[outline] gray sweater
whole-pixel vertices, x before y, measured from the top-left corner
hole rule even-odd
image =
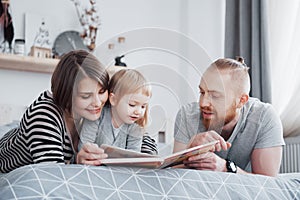
[[[144,129],[139,126],[139,125],[135,123],[131,124],[125,124],[121,125],[118,129],[115,129],[112,124],[111,111],[110,106],[105,106],[102,111],[100,118],[96,121],[84,120],[82,128],[80,134],[80,139],[79,150],[84,143],[88,142],[95,143],[100,146],[102,144],[106,144],[126,149],[129,149],[140,152],[141,148],[142,138],[144,134]]]

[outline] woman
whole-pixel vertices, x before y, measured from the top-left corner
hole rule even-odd
[[[77,155],[76,151],[79,139],[78,134],[81,124],[82,118],[86,118],[90,120],[95,120],[99,118],[103,107],[108,97],[107,91],[109,78],[104,66],[99,62],[95,56],[83,50],[79,50],[70,52],[61,58],[52,76],[51,83],[51,91],[44,91],[28,108],[25,112],[21,120],[19,127],[8,132],[4,136],[0,141],[0,172],[8,172],[19,167],[35,163],[51,162],[58,163],[71,163],[75,162],[84,164],[101,165],[101,159],[108,157],[103,150],[91,144],[86,144]]]

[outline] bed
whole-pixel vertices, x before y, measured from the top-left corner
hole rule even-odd
[[[0,199],[64,199],[176,199],[180,200],[187,199],[257,199],[300,199],[300,173],[281,174],[275,178],[259,175],[240,175],[229,173],[180,169],[172,169],[154,170],[142,168],[111,167],[103,166],[68,165],[58,164],[36,164],[22,167],[15,170],[9,173],[0,175]]]
[[[300,173],[284,173],[275,178],[259,175],[240,175],[229,173],[180,169],[172,169],[154,170],[142,168],[113,167],[101,166],[69,165],[55,164],[36,164],[22,167],[5,174],[0,174],[0,199],[28,199],[32,200],[37,199],[136,199],[176,199],[180,200],[187,199],[252,199],[278,199],[282,200],[287,199],[300,199]],[[0,137],[9,130],[17,126],[19,122],[16,120],[11,123],[0,126]]]

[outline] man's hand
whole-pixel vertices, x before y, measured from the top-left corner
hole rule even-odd
[[[208,153],[201,154],[194,156],[190,157],[188,160],[184,161],[184,163],[186,167],[195,169],[204,170],[216,171],[225,172],[227,171],[226,165],[226,161],[215,154],[216,153],[210,152],[206,152]]]
[[[231,144],[225,141],[223,137],[218,134],[217,132],[213,131],[209,131],[205,132],[199,133],[195,135],[194,135],[190,141],[190,142],[187,146],[187,148],[189,148],[200,145],[217,140],[219,140],[220,141],[216,144],[214,149],[211,150],[213,151],[217,151],[226,150],[231,147]]]
[[[82,149],[78,152],[76,162],[77,160],[77,164],[96,165],[101,165],[101,160],[107,158],[107,154],[105,154],[103,149],[97,146],[99,145],[91,143],[87,143],[81,148]]]

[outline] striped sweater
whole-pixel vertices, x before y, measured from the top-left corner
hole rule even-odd
[[[49,91],[45,91],[28,107],[21,120],[19,127],[11,130],[3,136],[0,141],[0,172],[4,173],[25,165],[36,163],[49,162],[62,163],[66,163],[70,161],[73,155],[73,151],[64,121],[61,110],[57,107],[53,101],[52,95]]]

